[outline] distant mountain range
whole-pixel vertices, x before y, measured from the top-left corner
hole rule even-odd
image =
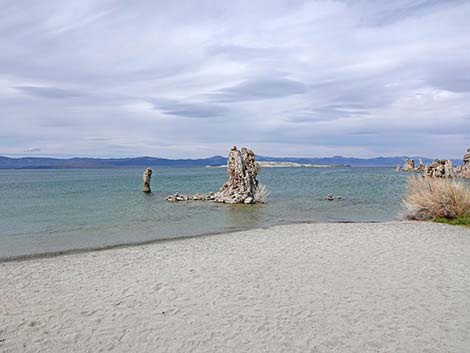
[[[100,158],[76,158],[64,159],[33,157],[14,158],[4,157],[0,156],[0,169],[55,169],[78,168],[112,168],[135,167],[186,167],[209,166],[216,166],[226,164],[227,158],[220,156],[214,156],[209,158],[197,159],[169,159],[149,157],[123,158],[102,159]],[[256,156],[257,161],[278,162],[290,162],[304,164],[341,165],[345,166],[390,167],[403,164],[408,158],[414,159],[416,163],[420,157],[380,157],[367,159],[357,158],[351,158],[339,156],[320,158],[301,158],[279,157],[272,157]],[[426,165],[433,161],[428,158],[421,158]],[[453,163],[457,165],[463,162],[459,160],[453,160]]]

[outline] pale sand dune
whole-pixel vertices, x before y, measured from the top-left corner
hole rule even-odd
[[[470,230],[435,224],[399,222],[375,224],[301,224],[229,234],[157,243],[150,245],[0,264],[0,352],[343,352],[348,353],[405,352],[470,353]]]

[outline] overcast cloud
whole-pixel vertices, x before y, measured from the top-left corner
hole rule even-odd
[[[0,155],[75,156],[120,157],[145,155],[167,157],[201,157],[226,153],[232,144],[250,146],[257,154],[275,156],[321,156],[342,155],[359,157],[409,155],[460,158],[470,144],[470,1],[410,0],[380,1],[200,1],[114,0],[46,1],[0,0]]]

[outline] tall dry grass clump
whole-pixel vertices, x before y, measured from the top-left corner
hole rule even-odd
[[[425,177],[409,177],[406,189],[407,193],[403,203],[406,210],[406,218],[413,220],[430,220],[438,218],[442,218],[453,219],[457,217],[470,216],[470,187],[454,180]]]
[[[254,196],[254,199],[255,203],[265,203],[270,193],[268,192],[266,187],[265,185],[260,183],[256,189]]]

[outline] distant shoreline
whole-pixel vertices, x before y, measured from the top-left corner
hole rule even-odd
[[[292,162],[273,162],[261,161],[257,163],[263,168],[344,168],[342,167],[350,168],[350,165],[328,164],[304,164]],[[226,165],[212,166],[209,165],[205,168],[226,168]]]
[[[13,158],[0,156],[0,170],[9,169],[89,169],[122,168],[171,167],[204,167],[208,166],[215,167],[227,164],[227,158],[222,156],[215,156],[207,158],[193,159],[173,159],[150,157],[114,158],[68,158],[62,159],[58,158],[28,157]],[[266,168],[273,165],[277,167],[297,167],[301,165],[304,167],[344,166],[359,167],[396,167],[397,164],[403,165],[407,159],[422,159],[424,163],[430,164],[433,159],[418,157],[391,157],[359,158],[338,156],[328,157],[271,157],[256,155],[256,161],[263,164]],[[461,164],[462,160],[452,160],[455,166]]]

